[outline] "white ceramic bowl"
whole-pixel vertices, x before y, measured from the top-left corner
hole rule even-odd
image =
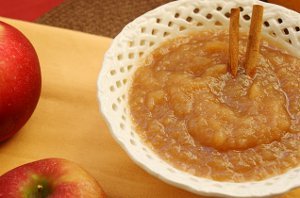
[[[121,33],[114,39],[110,48],[106,53],[98,81],[98,96],[100,103],[100,109],[105,118],[110,129],[111,133],[116,140],[134,161],[148,172],[168,183],[198,194],[212,196],[235,197],[265,197],[283,193],[300,186],[300,168],[296,168],[284,174],[261,181],[255,182],[234,183],[228,182],[220,182],[194,176],[185,172],[178,170],[165,162],[142,142],[135,131],[130,118],[130,112],[128,106],[128,90],[130,87],[132,76],[138,67],[138,61],[144,57],[165,41],[180,35],[188,34],[190,32],[199,31],[207,29],[228,29],[229,23],[228,13],[232,7],[242,7],[240,24],[242,28],[248,29],[251,20],[246,20],[243,16],[251,16],[252,8],[252,4],[260,4],[265,7],[264,18],[263,33],[268,37],[275,40],[280,43],[291,53],[299,57],[300,53],[300,14],[282,7],[253,0],[180,0],[165,5],[151,11],[139,17],[125,27]]]

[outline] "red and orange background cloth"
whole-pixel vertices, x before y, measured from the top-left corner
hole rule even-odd
[[[23,20],[28,21],[33,21],[52,9],[53,8],[61,4],[64,0],[2,0],[0,4],[0,16],[10,18]]]

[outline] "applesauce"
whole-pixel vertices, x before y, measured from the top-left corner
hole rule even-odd
[[[129,94],[129,105],[133,121],[136,126],[136,130],[145,142],[159,155],[177,168],[195,175],[221,181],[230,181],[239,182],[260,180],[283,173],[300,164],[300,60],[288,54],[283,50],[265,39],[261,43],[260,55],[256,69],[256,74],[253,78],[245,74],[245,70],[242,66],[244,62],[247,40],[246,34],[240,37],[239,65],[238,75],[234,78],[227,70],[228,56],[228,33],[223,31],[206,31],[172,40],[163,44],[151,53],[136,72],[134,76]]]

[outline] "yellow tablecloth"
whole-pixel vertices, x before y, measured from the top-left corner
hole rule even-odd
[[[27,124],[12,138],[5,142],[0,144],[0,175],[9,170],[24,163],[44,158],[53,157],[65,158],[76,162],[93,175],[102,186],[109,197],[118,198],[163,198],[170,197],[175,198],[200,197],[167,184],[150,175],[133,163],[119,146],[112,138],[104,121],[98,110],[97,91],[96,83],[104,53],[111,43],[111,39],[78,32],[13,20],[0,18],[1,20],[13,25],[23,32],[33,44],[38,54],[41,65],[43,85],[40,101],[33,115]],[[300,198],[300,190],[296,190],[283,197]]]

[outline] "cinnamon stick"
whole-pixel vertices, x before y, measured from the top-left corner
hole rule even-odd
[[[246,73],[251,76],[254,76],[256,71],[256,67],[257,61],[259,54],[259,49],[261,37],[262,24],[263,14],[263,6],[258,5],[254,5],[253,8],[251,20],[250,29],[247,46],[245,64]]]
[[[238,65],[239,44],[239,23],[240,9],[238,8],[234,8],[232,9],[231,10],[230,18],[229,37],[229,66],[231,74],[235,77],[237,75]]]

